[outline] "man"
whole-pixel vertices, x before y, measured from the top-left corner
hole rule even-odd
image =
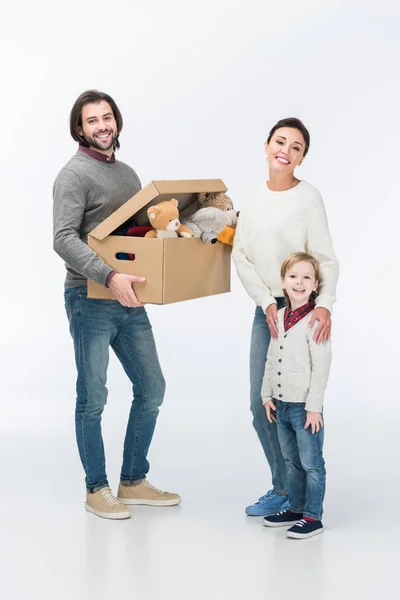
[[[160,491],[145,480],[149,467],[147,456],[160,406],[165,392],[165,381],[160,367],[151,325],[144,307],[138,300],[131,285],[143,283],[145,278],[116,273],[87,246],[87,234],[141,189],[140,181],[134,170],[122,162],[116,160],[114,151],[120,147],[119,137],[123,123],[122,116],[112,97],[95,90],[89,90],[80,95],[73,106],[70,116],[70,131],[73,139],[79,143],[78,151],[57,176],[53,187],[54,209],[54,249],[66,262],[65,305],[74,344],[77,370],[76,435],[80,457],[86,474],[86,509],[99,516],[112,519],[130,518],[130,512],[125,505],[142,504],[166,506],[180,503],[179,495]],[[124,445],[123,461],[117,499],[112,493],[107,480],[101,425],[101,417],[107,398],[106,380],[110,345],[114,351],[133,385],[134,397],[130,411]],[[87,278],[109,287],[117,300],[94,300],[87,297]]]

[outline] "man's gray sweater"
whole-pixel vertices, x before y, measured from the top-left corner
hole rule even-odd
[[[65,288],[86,285],[88,277],[103,285],[112,269],[87,246],[87,237],[91,231],[141,189],[141,184],[136,172],[122,161],[104,162],[96,159],[79,150],[58,174],[53,187],[53,248],[65,262],[67,273],[65,281]]]

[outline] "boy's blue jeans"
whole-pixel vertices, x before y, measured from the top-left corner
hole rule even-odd
[[[274,400],[277,410],[277,416],[278,434],[282,452],[285,458],[288,473],[289,499],[290,510],[316,520],[321,520],[323,511],[323,501],[325,493],[326,477],[325,463],[322,453],[324,434],[323,426],[317,433],[311,434],[311,426],[304,430],[306,416],[305,403],[297,403]]]
[[[271,337],[265,314],[261,307],[256,307],[251,338],[250,361],[250,405],[253,416],[253,423],[271,470],[273,487],[275,492],[281,495],[287,495],[288,491],[286,464],[280,446],[276,423],[269,423],[266,416],[266,412],[262,402],[261,391],[268,349]],[[277,298],[277,310],[285,306],[285,297]]]
[[[132,308],[123,307],[119,302],[111,300],[96,300],[87,298],[87,287],[77,287],[65,289],[65,306],[74,343],[77,372],[77,381],[76,386],[77,396],[75,416],[77,442],[81,461],[85,471],[87,491],[92,493],[108,485],[101,427],[102,413],[107,400],[106,380],[110,346],[116,354],[132,384],[134,397],[130,410],[124,445],[121,481],[129,484],[144,479],[149,469],[147,455],[152,438],[159,410],[165,391],[165,382],[160,366],[152,330],[146,311],[144,307]]]

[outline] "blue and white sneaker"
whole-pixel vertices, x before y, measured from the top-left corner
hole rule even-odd
[[[287,496],[283,496],[278,494],[273,490],[269,490],[264,496],[260,497],[256,503],[252,505],[246,507],[245,511],[247,515],[252,516],[266,516],[271,515],[284,510],[288,508],[289,504]]]
[[[276,514],[267,516],[262,519],[263,525],[269,527],[280,527],[298,524],[299,520],[302,519],[303,515],[302,513],[296,513],[289,510],[283,510]]]
[[[300,519],[297,523],[288,529],[286,535],[290,538],[300,539],[307,538],[323,533],[324,528],[322,522],[319,520],[313,521],[309,521],[304,519]]]

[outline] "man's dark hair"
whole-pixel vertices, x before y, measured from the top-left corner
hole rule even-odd
[[[82,127],[82,109],[86,104],[93,103],[99,103],[102,101],[106,101],[111,107],[116,121],[118,134],[114,142],[114,149],[120,148],[119,135],[123,126],[123,121],[121,113],[113,98],[107,94],[94,90],[87,90],[78,97],[73,106],[70,115],[70,132],[73,139],[83,146],[89,147],[88,143],[85,139],[83,135],[80,135],[78,129]]]
[[[305,126],[302,121],[296,118],[285,118],[278,121],[271,130],[267,139],[267,143],[269,143],[272,137],[276,130],[283,127],[287,127],[297,129],[301,132],[305,142],[305,147],[303,156],[307,156],[306,155],[309,149],[310,143],[310,136],[309,132]]]

